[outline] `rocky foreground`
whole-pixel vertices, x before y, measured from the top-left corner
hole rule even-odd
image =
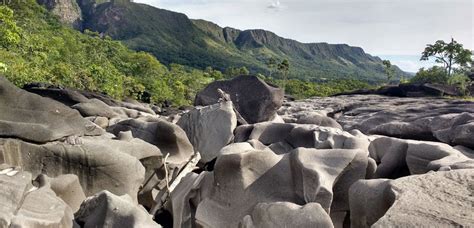
[[[173,113],[133,101],[117,101],[100,94],[37,84],[28,85],[23,91],[0,76],[0,227],[372,227],[474,227],[474,102],[434,98],[402,98],[373,95],[351,95],[284,102],[284,92],[251,76],[242,76],[229,81],[212,83],[196,97],[195,109]]]

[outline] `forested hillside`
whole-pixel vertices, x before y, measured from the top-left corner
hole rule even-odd
[[[365,53],[363,49],[358,47],[352,47],[346,44],[338,44],[316,43],[306,44],[283,38],[271,32],[263,30],[250,30],[242,31],[231,28],[222,28],[210,22],[199,20],[190,20],[186,15],[141,4],[125,1],[113,1],[98,4],[84,9],[83,28],[99,32],[110,36],[115,39],[123,41],[130,48],[141,51],[146,51],[154,55],[165,64],[177,63],[203,69],[208,66],[212,66],[222,71],[230,67],[236,66],[240,67],[244,66],[249,69],[251,73],[259,73],[270,74],[271,69],[267,68],[267,63],[270,58],[281,59],[288,59],[292,67],[289,73],[290,77],[312,81],[325,81],[335,79],[355,79],[373,82],[385,80],[384,70],[381,59]],[[398,77],[405,76],[404,72],[396,68]]]
[[[220,73],[212,70],[205,72],[174,64],[168,67],[162,64],[153,56],[144,52],[136,52],[127,48],[119,42],[93,32],[85,31],[85,34],[63,25],[45,9],[33,0],[28,0],[20,3],[14,2],[5,6],[0,6],[0,21],[7,26],[2,26],[0,57],[0,69],[7,78],[19,86],[32,82],[42,82],[74,88],[103,92],[117,98],[132,97],[159,103],[167,100],[172,101],[177,105],[190,103],[196,92],[206,84],[214,80],[214,73]]]
[[[86,30],[82,33],[70,27],[34,0],[28,0],[20,3],[13,1],[6,5],[0,6],[0,21],[2,25],[0,33],[0,72],[19,87],[32,82],[40,82],[67,87],[104,93],[119,99],[129,97],[147,102],[159,104],[166,101],[176,106],[191,104],[195,96],[196,92],[212,81],[250,73],[243,68],[233,67],[228,71],[223,73],[212,68],[213,61],[208,63],[211,65],[202,70],[187,66],[170,63],[164,65],[152,55],[142,51],[138,52],[130,49],[118,41],[112,40],[109,36]],[[288,93],[293,95],[297,98],[305,98],[311,96],[326,96],[348,90],[367,87],[367,84],[352,80],[331,81],[327,83],[315,83],[307,81],[295,80],[284,81],[258,74],[262,78],[273,83],[285,86]]]

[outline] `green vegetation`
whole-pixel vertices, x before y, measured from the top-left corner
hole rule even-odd
[[[444,68],[438,66],[434,66],[434,67],[428,69],[422,68],[416,73],[415,77],[413,77],[410,81],[410,82],[415,83],[436,83],[443,84],[447,83],[448,79],[447,73],[446,72]]]
[[[395,69],[389,60],[383,60],[382,63],[384,66],[384,70],[387,77],[387,83],[389,84],[391,82],[395,75]]]
[[[110,37],[86,30],[82,33],[63,25],[45,9],[37,4],[35,0],[28,0],[20,3],[13,1],[9,5],[0,6],[0,72],[19,87],[31,82],[43,82],[61,86],[105,93],[115,98],[132,97],[146,102],[159,103],[169,101],[176,106],[191,104],[197,92],[209,83],[213,81],[250,73],[246,66],[230,67],[223,73],[211,67],[200,70],[190,67],[171,63],[166,67],[153,56],[147,53],[132,51],[118,41],[114,41]],[[326,96],[350,90],[370,87],[367,83],[354,80],[332,80],[322,83],[318,83],[294,79],[288,80],[289,72],[297,66],[292,66],[290,70],[290,61],[284,60],[276,62],[270,77],[259,76],[267,81],[281,86],[285,85],[287,93],[297,98],[305,98],[313,96]]]
[[[469,66],[467,65],[472,62],[472,53],[469,49],[464,49],[462,44],[459,43],[452,38],[450,43],[446,43],[445,41],[441,40],[436,41],[434,45],[428,45],[422,53],[421,60],[427,60],[431,57],[435,58],[437,63],[442,63],[449,78],[452,73],[454,68],[457,64],[461,68]]]
[[[471,82],[470,78],[464,74],[458,73],[454,73],[456,74],[451,75],[449,79],[448,80],[448,84],[456,86],[464,96],[468,96],[470,92],[468,88],[470,86]]]
[[[176,105],[184,105],[191,104],[196,92],[215,79],[223,78],[213,70],[203,71],[197,70],[173,64],[168,68],[162,64],[149,54],[130,50],[119,42],[111,40],[110,37],[102,37],[98,33],[87,31],[83,34],[62,25],[43,8],[38,5],[34,0],[29,0],[18,4],[16,0],[6,6],[0,6],[0,42],[2,46],[0,50],[0,71],[11,81],[20,87],[29,82],[44,82],[68,87],[105,93],[115,98],[131,97],[157,103],[167,100]],[[146,93],[152,95],[145,97]]]
[[[410,81],[413,83],[431,83],[446,84],[456,86],[462,94],[466,96],[469,95],[469,86],[473,83],[467,75],[470,73],[472,61],[472,53],[469,49],[464,49],[462,44],[458,43],[453,38],[450,43],[440,40],[436,41],[435,44],[428,45],[422,53],[421,60],[427,60],[431,57],[435,58],[437,63],[443,64],[443,67],[437,66],[427,69],[421,68],[417,74]]]
[[[4,48],[8,48],[14,45],[17,45],[20,40],[20,30],[17,26],[14,20],[13,15],[13,11],[10,9],[6,7],[0,7],[0,19],[1,23],[0,30],[0,45]]]
[[[287,85],[286,86],[285,92],[290,95],[297,99],[301,99],[318,96],[319,97],[324,97],[333,95],[345,92],[362,89],[372,89],[377,87],[358,80],[335,80],[327,82],[321,83],[317,83],[311,82],[294,79],[288,80],[285,84],[284,80],[277,80],[267,77],[268,78],[263,77],[264,80],[273,84],[283,87],[283,85]]]
[[[304,44],[296,41],[282,38],[271,32],[262,30],[252,30],[242,31],[231,28],[222,28],[210,22],[199,20],[191,20],[183,14],[155,8],[144,4],[121,2],[110,2],[97,5],[94,10],[85,10],[91,13],[85,17],[84,28],[106,34],[135,50],[151,53],[159,60],[166,65],[176,63],[200,69],[210,66],[223,72],[232,67],[244,67],[252,74],[262,73],[271,77],[286,76],[290,78],[316,82],[321,82],[338,79],[354,79],[375,82],[384,81],[385,77],[382,62],[379,58],[366,54],[361,48],[353,47],[343,44],[334,45],[325,43]],[[279,59],[287,59],[291,67],[287,74],[273,75],[275,69],[267,65],[267,61],[272,58]],[[405,73],[395,67],[398,76],[403,76]]]

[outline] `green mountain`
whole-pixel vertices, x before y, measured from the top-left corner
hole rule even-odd
[[[203,69],[210,66],[220,70],[224,70],[229,67],[246,67],[253,73],[271,74],[265,63],[272,57],[279,59],[288,59],[291,65],[290,77],[314,81],[323,81],[329,79],[359,79],[369,81],[379,81],[385,79],[384,70],[380,58],[369,55],[362,48],[341,44],[313,43],[306,44],[293,40],[283,38],[271,32],[263,30],[247,30],[243,31],[227,27],[222,28],[211,22],[200,20],[192,20],[183,14],[157,8],[147,5],[124,1],[102,2],[89,2],[92,0],[78,0],[82,10],[82,24],[81,28],[99,32],[121,41],[134,50],[145,51],[153,54],[164,64],[176,63]],[[397,68],[398,75],[407,75]]]
[[[173,105],[187,105],[191,104],[197,92],[217,78],[223,78],[219,71],[202,71],[177,65],[164,66],[153,56],[147,53],[134,51],[124,46],[121,42],[112,40],[97,33],[89,32],[82,33],[63,24],[75,26],[79,18],[74,18],[70,10],[77,10],[77,8],[68,6],[71,0],[59,1],[63,6],[49,5],[56,10],[49,12],[43,7],[37,4],[36,0],[24,0],[22,1],[12,1],[4,5],[0,5],[0,75],[4,76],[19,87],[32,82],[40,82],[84,90],[104,93],[119,99],[129,97],[153,103],[162,103],[166,101],[171,101]],[[67,21],[51,14],[56,12],[67,12]]]

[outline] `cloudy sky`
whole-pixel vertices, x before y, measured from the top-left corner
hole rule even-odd
[[[283,37],[305,42],[346,43],[355,46],[360,46],[368,53],[381,56],[390,59],[405,70],[413,71],[427,63],[421,63],[417,60],[425,45],[440,39],[448,40],[452,37],[464,44],[466,48],[474,49],[474,39],[473,34],[474,20],[473,16],[474,12],[473,0],[136,0],[136,1],[162,8],[184,13],[194,19],[204,19],[212,21],[223,27],[227,26],[242,29],[264,29],[272,31]]]

